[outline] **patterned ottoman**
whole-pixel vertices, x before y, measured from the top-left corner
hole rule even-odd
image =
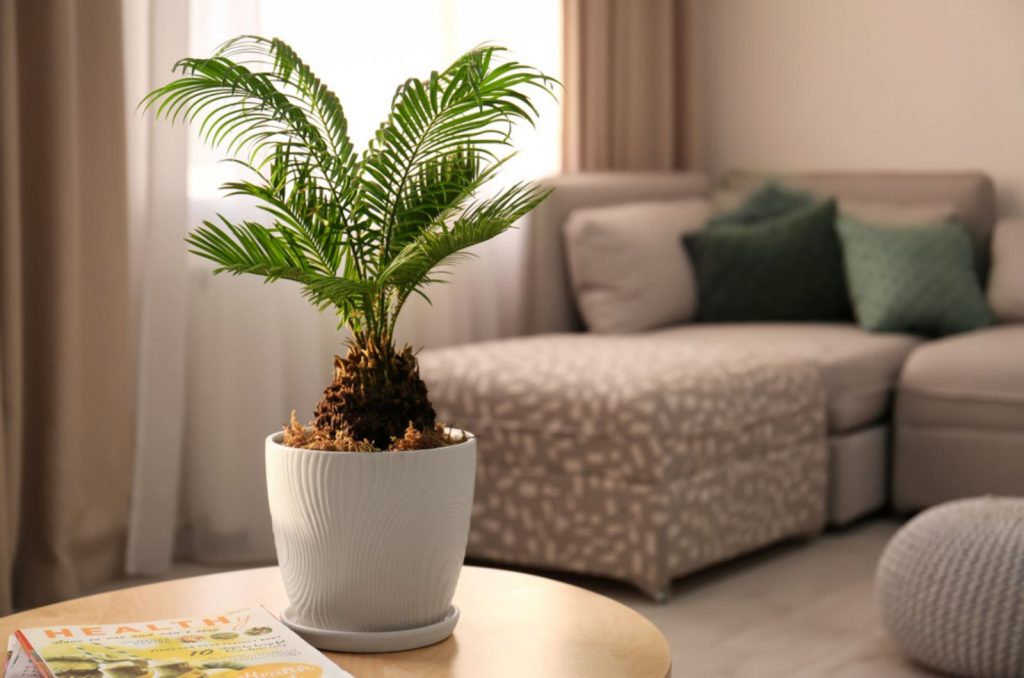
[[[940,671],[976,678],[1007,678],[1024,676],[1024,499],[983,497],[949,502],[922,512],[899,531],[885,549],[878,568],[876,583],[883,623],[894,640],[909,656]]]
[[[666,596],[672,578],[791,536],[815,534],[825,523],[826,463],[824,397],[816,369],[804,362],[680,345],[670,337],[552,334],[423,352],[421,370],[441,420],[474,432],[479,438],[478,476],[468,555],[501,562],[599,575],[629,581],[655,598]]]

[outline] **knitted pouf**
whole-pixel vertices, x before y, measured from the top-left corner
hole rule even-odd
[[[1024,677],[1024,499],[982,497],[949,502],[925,511],[904,525],[889,542],[878,565],[876,584],[883,624],[896,643],[911,657],[937,670],[973,678]]]

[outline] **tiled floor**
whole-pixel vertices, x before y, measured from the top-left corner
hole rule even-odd
[[[930,677],[936,675],[906,662],[885,636],[879,622],[873,594],[873,576],[878,557],[899,523],[879,518],[805,542],[786,544],[677,581],[672,598],[665,604],[656,604],[627,586],[601,580],[573,577],[566,580],[609,596],[641,612],[660,627],[673,649],[673,678],[889,678]],[[190,576],[223,569],[182,563],[172,576]]]

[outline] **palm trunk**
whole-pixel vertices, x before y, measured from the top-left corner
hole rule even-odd
[[[417,359],[408,345],[398,352],[390,340],[357,339],[350,342],[345,358],[335,356],[335,372],[333,381],[326,389],[316,408],[314,425],[317,433],[332,440],[341,431],[356,441],[367,440],[379,449],[387,449],[395,438],[401,438],[410,425],[419,432],[434,428],[436,421],[436,414],[428,398],[426,385],[420,378]]]

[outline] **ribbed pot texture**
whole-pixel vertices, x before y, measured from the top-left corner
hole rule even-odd
[[[473,500],[477,441],[471,436],[464,442],[442,448],[404,452],[358,453],[317,451],[284,447],[279,433],[266,439],[266,465],[269,502],[278,559],[290,605],[288,616],[295,623],[324,630],[368,632],[413,629],[440,621],[449,609],[464,558]]]

